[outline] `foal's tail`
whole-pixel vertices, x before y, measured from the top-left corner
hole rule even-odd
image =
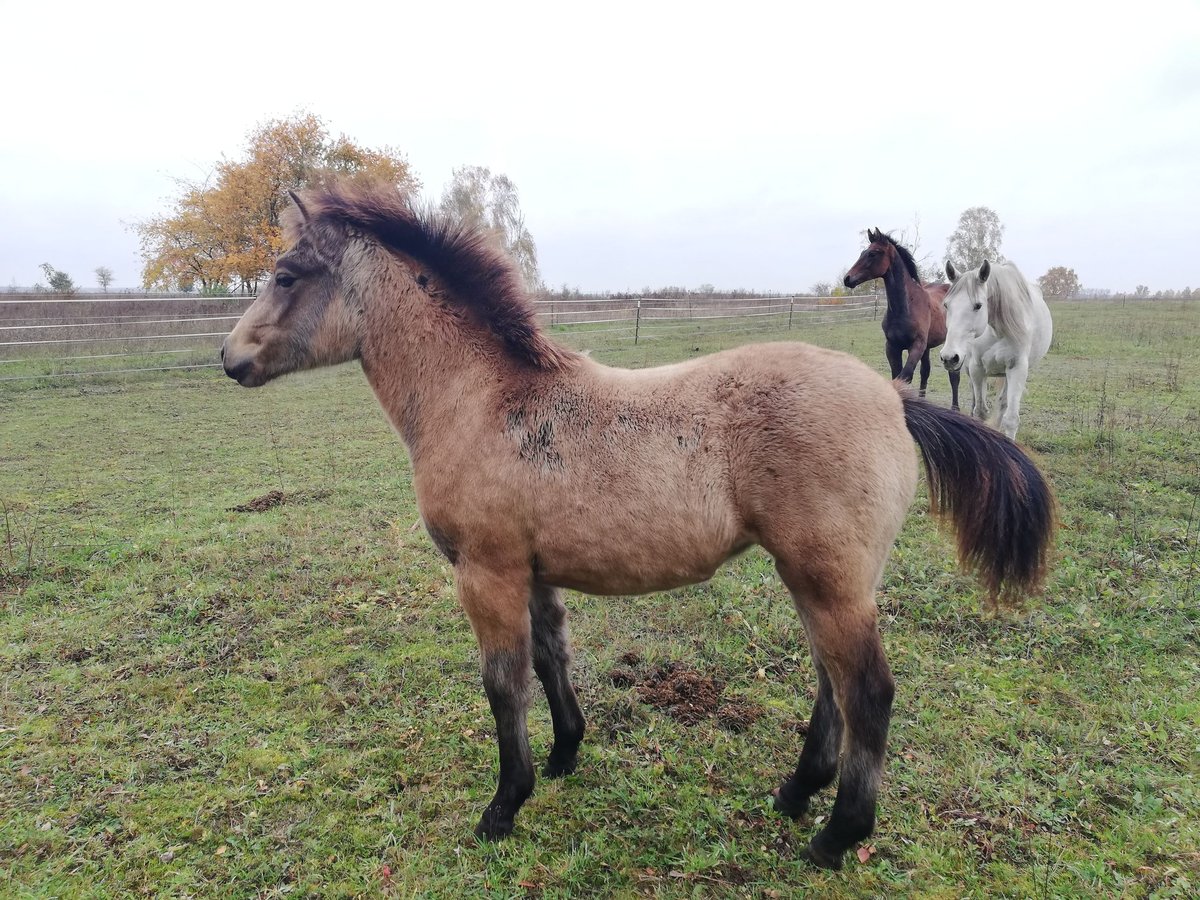
[[[1055,502],[1048,483],[1029,457],[1014,441],[968,416],[932,404],[901,390],[906,424],[921,451],[925,463],[932,512],[953,522],[961,564],[977,572],[993,601],[1010,602],[1039,589],[1043,581],[1055,523]]]

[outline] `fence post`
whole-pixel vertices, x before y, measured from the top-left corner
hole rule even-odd
[[[873,320],[877,320],[878,316],[878,303],[879,295],[877,291],[874,294]]]
[[[788,330],[791,330],[794,310],[794,298],[789,299],[789,311]]]
[[[638,299],[636,308],[635,327],[635,345],[637,345],[640,331],[640,319],[641,301]]]

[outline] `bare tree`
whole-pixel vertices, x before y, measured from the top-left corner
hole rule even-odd
[[[935,283],[943,280],[944,276],[942,263],[934,257],[933,251],[921,252],[921,222],[919,214],[914,214],[912,228],[902,228],[896,239],[909,249],[917,265],[920,280],[924,283]]]
[[[994,211],[987,207],[979,206],[967,209],[960,216],[958,224],[947,243],[946,255],[962,272],[978,268],[984,261],[999,262],[1005,260],[1000,250],[1005,228]]]
[[[809,289],[811,296],[822,297],[827,297],[831,296],[832,290],[832,285],[830,282],[820,281],[813,284]]]
[[[454,170],[451,182],[445,189],[440,204],[442,212],[463,223],[490,229],[498,236],[505,249],[515,260],[528,288],[535,291],[542,289],[535,242],[525,223],[515,184],[505,175],[492,173],[488,167],[464,166]]]
[[[114,275],[110,268],[103,266],[99,266],[94,270],[97,281],[103,292],[107,293],[109,286],[113,283]]]

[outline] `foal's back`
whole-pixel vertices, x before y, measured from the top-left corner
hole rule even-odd
[[[826,554],[886,555],[916,487],[916,460],[897,392],[879,375],[851,356],[798,343],[774,343],[747,346],[671,366],[639,370],[612,369],[587,360],[574,372],[533,385],[521,400],[522,418],[535,423],[532,434],[553,435],[554,464],[525,464],[520,479],[531,500],[532,541],[542,577],[548,582],[595,593],[637,593],[705,580],[725,559],[756,542],[777,555],[819,548]]]

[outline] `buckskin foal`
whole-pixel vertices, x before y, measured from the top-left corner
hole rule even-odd
[[[544,773],[552,778],[573,771],[585,723],[568,677],[570,651],[561,588],[614,595],[657,591],[707,580],[723,562],[757,542],[772,554],[806,629],[820,685],[799,765],[776,792],[776,809],[795,817],[841,772],[833,813],[806,851],[819,866],[839,867],[845,850],[872,832],[894,688],[877,629],[874,592],[917,485],[916,441],[924,457],[933,506],[954,522],[961,560],[978,571],[990,594],[1003,597],[1037,588],[1051,535],[1053,500],[1045,480],[1014,442],[970,419],[920,400],[850,356],[793,342],[747,346],[673,365],[634,371],[607,367],[552,342],[540,331],[514,265],[485,234],[415,210],[393,189],[343,185],[308,192],[289,213],[287,244],[269,283],[228,336],[222,351],[225,372],[244,386],[258,386],[288,372],[357,359],[385,412],[409,450],[418,506],[431,539],[454,566],[457,590],[481,649],[483,683],[497,726],[500,783],[475,832],[486,839],[505,836],[535,783],[526,727],[531,665],[550,702],[554,739]]]

